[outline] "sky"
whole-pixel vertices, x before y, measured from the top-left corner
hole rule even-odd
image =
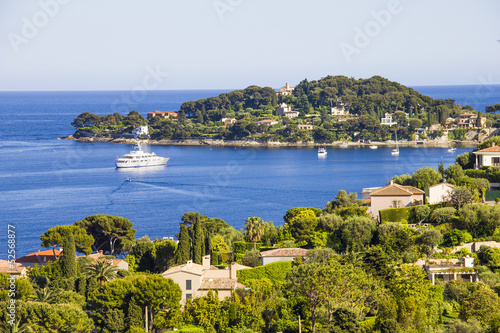
[[[317,80],[326,75],[342,75],[358,78],[368,78],[376,74],[409,86],[428,85],[500,84],[500,19],[500,1],[424,0],[205,0],[37,0],[1,0],[0,5],[0,91],[33,90],[106,90],[241,89],[253,84],[278,88],[287,82],[294,85],[304,79]]]

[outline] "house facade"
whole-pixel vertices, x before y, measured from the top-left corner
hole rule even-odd
[[[397,124],[397,122],[393,121],[393,118],[391,113],[386,113],[384,118],[381,118],[381,125],[386,125],[390,127]]]
[[[281,261],[292,261],[296,257],[300,257],[304,258],[307,254],[308,250],[300,248],[278,248],[280,249],[275,249],[261,252],[261,264],[264,265],[274,262]]]
[[[482,117],[481,117],[477,114],[465,113],[467,114],[464,114],[460,115],[456,121],[456,127],[461,128],[469,129],[480,128],[484,128],[486,124],[486,118]]]
[[[299,116],[299,112],[295,111],[292,111],[292,108],[285,103],[281,103],[277,108],[276,111],[276,115],[278,116],[291,118],[295,118]]]
[[[277,93],[277,95],[287,96],[292,94],[295,88],[295,87],[289,85],[289,83],[286,83],[286,85],[280,88],[280,89]]]
[[[307,124],[301,124],[297,125],[298,127],[298,129],[303,130],[313,130],[313,125]]]
[[[147,115],[147,119],[150,119],[156,116],[163,117],[161,118],[179,119],[179,113],[176,111],[155,111],[153,112],[148,112]]]
[[[265,119],[265,120],[256,121],[256,124],[259,125],[265,124],[269,126],[271,126],[275,125],[279,123],[279,121],[269,119]]]
[[[478,272],[474,268],[474,258],[468,256],[457,259],[437,259],[430,261],[423,266],[432,285],[434,285],[437,279],[441,279],[445,283],[455,280],[466,282],[478,282],[479,280]]]
[[[132,133],[134,136],[134,138],[137,138],[144,135],[149,135],[149,133],[148,126],[140,126],[138,127],[132,131]]]
[[[476,156],[475,168],[477,169],[481,167],[488,167],[493,166],[500,167],[500,146],[496,146],[494,142],[493,142],[491,147],[476,151],[472,153]]]
[[[428,204],[434,204],[442,202],[449,201],[452,192],[455,187],[455,185],[443,182],[432,186],[429,186],[426,193]]]
[[[27,278],[28,276],[26,267],[19,263],[15,263],[11,264],[6,260],[0,260],[0,273],[6,273],[12,276],[15,276],[21,278]]]
[[[218,269],[210,264],[210,254],[203,257],[202,265],[194,263],[190,260],[185,264],[173,267],[161,274],[165,278],[170,278],[179,286],[182,291],[181,303],[185,303],[188,299],[198,297],[206,296],[209,290],[218,290],[219,301],[231,295],[232,290],[245,287],[237,282],[237,276],[236,272],[241,269],[251,268],[250,267],[238,264],[233,262],[228,269]]]
[[[390,184],[370,192],[371,204],[370,211],[375,219],[379,219],[379,211],[383,209],[394,208],[399,208],[422,204],[424,203],[424,196],[425,192],[412,186],[406,186],[395,184],[391,180]]]
[[[228,124],[232,124],[236,123],[237,119],[235,118],[222,118],[221,120],[224,124],[224,126],[227,126]]]

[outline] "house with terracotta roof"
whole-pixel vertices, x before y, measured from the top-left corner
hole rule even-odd
[[[307,254],[308,250],[300,248],[280,248],[261,252],[260,257],[262,265],[265,265],[273,262],[282,261],[293,261],[294,258],[299,257],[305,258]]]
[[[94,262],[100,260],[104,260],[108,263],[113,266],[117,269],[123,269],[128,271],[129,269],[129,263],[122,259],[112,258],[107,258],[109,257],[103,255],[103,251],[101,250],[102,251],[85,256],[79,256],[79,258],[89,258],[93,260]]]
[[[16,259],[16,263],[20,263],[24,266],[30,267],[36,264],[41,265],[46,265],[50,261],[57,261],[62,254],[62,250],[53,249],[55,250],[50,250],[40,251],[29,254],[20,258]]]
[[[148,112],[147,115],[147,119],[150,119],[157,116],[159,117],[166,118],[175,119],[179,119],[179,113],[176,111],[156,111],[152,112]]]
[[[477,114],[467,113],[459,115],[458,119],[456,120],[457,124],[456,124],[458,128],[474,129],[475,128],[484,128],[486,125],[486,118],[482,117]]]
[[[292,108],[285,103],[281,103],[277,108],[276,111],[276,115],[278,116],[282,116],[290,118],[295,118],[299,116],[299,112],[295,111],[292,111]]]
[[[371,203],[370,211],[373,217],[379,219],[379,211],[383,209],[409,207],[409,206],[420,205],[424,203],[424,198],[425,192],[412,186],[406,186],[395,184],[391,180],[390,184],[373,191],[370,193]]]
[[[455,187],[455,185],[444,182],[437,184],[428,187],[426,190],[427,204],[434,204],[442,202],[450,201],[451,195]]]
[[[292,94],[295,88],[295,87],[289,85],[289,83],[286,83],[286,85],[280,88],[280,90],[275,93],[278,95],[287,96]]]
[[[478,151],[472,152],[476,157],[475,169],[478,169],[482,167],[488,167],[493,166],[500,167],[500,146],[496,146],[494,142],[493,142],[491,147],[487,148]]]
[[[233,262],[227,269],[218,269],[210,264],[210,254],[202,258],[202,265],[194,263],[190,260],[185,264],[169,268],[168,270],[161,274],[165,278],[170,278],[179,286],[182,291],[181,303],[185,303],[188,299],[198,297],[206,296],[209,290],[218,290],[219,301],[231,295],[232,290],[246,287],[237,282],[237,276],[236,272],[241,269],[251,268],[250,267],[238,264]]]
[[[258,125],[267,124],[265,125],[271,126],[275,125],[279,123],[280,122],[275,120],[269,119],[263,119],[265,120],[261,120],[254,122]]]
[[[15,262],[11,263],[8,262],[10,261],[4,260],[0,260],[0,273],[6,273],[12,276],[14,276],[22,278],[27,278],[28,276],[27,272],[27,268],[20,263]]]

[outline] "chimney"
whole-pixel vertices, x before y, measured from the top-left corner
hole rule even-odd
[[[193,264],[192,260],[188,260],[186,264],[188,268],[189,267],[192,267],[192,262]]]
[[[236,264],[235,262],[231,262],[230,269],[230,279],[235,280],[237,280],[236,268]]]
[[[492,147],[495,147],[495,142],[492,142]]]
[[[202,259],[202,264],[203,268],[205,268],[209,269],[211,265],[211,256],[209,255],[205,255]]]
[[[391,178],[390,183],[389,185],[393,185],[393,180]]]

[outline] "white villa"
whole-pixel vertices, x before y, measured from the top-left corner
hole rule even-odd
[[[476,158],[475,168],[477,169],[483,166],[488,166],[486,167],[493,166],[500,167],[500,146],[495,146],[495,143],[492,143],[492,146],[472,153],[475,154]]]
[[[140,126],[138,127],[132,131],[132,133],[134,136],[134,138],[138,138],[140,136],[145,135],[149,135],[148,126]]]
[[[284,116],[290,118],[295,118],[299,116],[299,112],[295,111],[292,111],[292,108],[285,103],[283,103],[279,105],[276,110],[276,115],[279,116]]]
[[[342,101],[341,97],[338,97],[336,102],[336,106],[331,108],[330,114],[336,116],[340,116],[349,115],[349,111],[345,109],[345,106],[343,102]]]
[[[453,191],[455,187],[455,185],[443,182],[442,183],[436,184],[428,187],[428,193],[426,193],[428,201],[428,204],[434,204],[442,202],[449,201],[450,199],[451,194]]]
[[[390,113],[386,113],[384,118],[381,118],[381,125],[386,125],[390,127],[397,124],[397,122],[393,121],[392,114]]]
[[[423,266],[433,286],[436,279],[442,279],[445,283],[453,280],[457,280],[465,282],[478,282],[479,280],[478,274],[474,267],[474,258],[468,256],[457,259],[434,259]]]

